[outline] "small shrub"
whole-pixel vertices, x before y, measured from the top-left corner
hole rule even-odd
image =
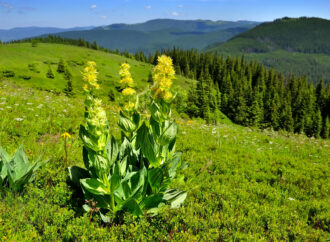
[[[23,75],[18,76],[22,79],[26,80],[30,80],[31,78],[31,76]]]
[[[64,73],[65,71],[65,64],[63,60],[64,59],[60,59],[59,64],[58,62],[57,72],[60,73]]]
[[[11,77],[15,77],[15,75],[14,71],[9,70],[5,70],[2,72],[4,77],[10,78]]]

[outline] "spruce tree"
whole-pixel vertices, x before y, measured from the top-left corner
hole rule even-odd
[[[46,74],[46,77],[51,79],[55,79],[53,78],[55,77],[51,67],[52,66],[48,65],[48,70]]]
[[[326,139],[330,137],[330,127],[329,116],[327,116],[324,120],[321,134],[322,138]]]
[[[65,69],[65,64],[63,60],[64,59],[60,59],[59,64],[58,62],[57,72],[60,73],[64,73],[66,68]]]

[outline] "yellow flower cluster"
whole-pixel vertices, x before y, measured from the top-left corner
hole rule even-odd
[[[91,125],[97,128],[96,134],[99,135],[101,135],[103,129],[104,130],[107,126],[108,122],[107,120],[106,113],[102,106],[102,102],[100,99],[94,98],[96,99],[92,99],[92,104],[88,109],[88,116],[86,119],[87,122]]]
[[[122,94],[125,96],[131,96],[135,94],[137,92],[132,88],[128,87],[126,88],[122,91]]]
[[[89,90],[89,87],[96,88],[94,89],[99,89],[99,84],[97,83],[98,81],[97,79],[98,73],[96,69],[96,63],[92,61],[89,61],[87,64],[87,68],[86,66],[82,73],[83,77],[83,80],[87,82],[88,83],[84,85],[84,90],[87,91]]]
[[[123,63],[121,66],[120,72],[119,73],[121,77],[120,84],[122,84],[123,87],[132,87],[134,86],[134,82],[131,76],[131,74],[129,70],[130,69],[130,65],[126,63]]]
[[[156,67],[154,68],[153,73],[153,78],[155,81],[154,85],[152,88],[153,94],[154,92],[154,97],[158,99],[162,99],[166,101],[170,101],[171,100],[173,96],[171,92],[170,93],[170,89],[172,85],[172,80],[175,79],[175,71],[173,67],[173,63],[171,58],[166,56],[167,55],[163,55],[159,57],[158,58],[158,63]]]
[[[130,70],[130,65],[126,63],[123,63],[121,66],[119,73],[121,77],[120,82],[121,86],[125,89],[122,90],[122,94],[123,96],[128,98],[128,103],[123,106],[123,109],[127,111],[133,111],[135,107],[135,105],[132,101],[131,103],[131,97],[136,94],[136,92],[133,88],[134,86],[134,82],[131,75]]]

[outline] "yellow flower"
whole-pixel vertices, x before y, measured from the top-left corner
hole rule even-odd
[[[131,76],[131,74],[129,70],[130,69],[130,65],[126,63],[123,63],[121,66],[119,73],[121,77],[120,84],[122,84],[123,87],[132,87],[134,86],[134,82]]]
[[[124,106],[124,109],[128,111],[132,111],[134,109],[135,105],[136,104],[130,102]]]
[[[173,67],[173,63],[171,58],[164,55],[163,55],[159,57],[158,58],[158,63],[155,67],[153,71],[153,78],[155,81],[154,85],[152,88],[152,92],[154,93],[154,97],[157,99],[163,99],[166,101],[170,101],[170,100],[173,96],[169,91],[172,85],[172,81],[175,77],[175,71]]]
[[[135,94],[137,92],[132,88],[128,87],[126,88],[122,91],[122,94],[125,96],[131,96]]]
[[[87,67],[85,67],[82,73],[83,77],[84,82],[85,81],[91,86],[96,89],[99,89],[99,85],[97,84],[98,80],[97,79],[98,73],[96,70],[96,63],[92,61],[90,61],[87,63]],[[84,88],[85,92],[86,91],[88,90],[88,86],[85,85]]]
[[[61,136],[64,138],[71,138],[71,135],[67,132],[63,133]]]
[[[86,83],[83,88],[85,92],[86,91],[87,93],[88,89],[88,85]]]

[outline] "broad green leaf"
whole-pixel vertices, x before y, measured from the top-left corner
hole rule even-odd
[[[8,162],[10,162],[11,158],[5,151],[5,150],[2,149],[2,147],[0,147],[0,164],[2,160],[3,163]]]
[[[179,208],[182,204],[186,198],[187,194],[188,193],[184,191],[180,191],[175,189],[170,189],[166,191],[163,198],[164,200],[171,204],[171,208]]]
[[[128,117],[121,112],[120,113],[118,122],[118,126],[124,131],[128,133],[131,133],[135,131],[138,127],[136,123],[134,122]]]
[[[12,178],[15,180],[20,178],[24,176],[27,172],[29,168],[29,162],[26,156],[23,146],[20,146],[18,150],[15,153],[13,159],[9,162],[12,168]]]
[[[112,194],[114,190],[115,191],[119,186],[121,181],[120,169],[118,164],[115,164],[114,166],[113,173],[110,179],[111,190]]]
[[[82,168],[75,166],[68,168],[70,180],[78,187],[80,187],[80,179],[82,179],[89,178],[90,176],[89,172],[86,170]]]
[[[177,126],[175,122],[172,122],[161,135],[158,140],[161,145],[167,145],[171,143],[176,137],[177,133]]]
[[[114,164],[118,157],[119,149],[117,142],[113,136],[111,136],[109,141],[106,147],[106,151],[110,165]]]
[[[137,216],[142,216],[143,214],[143,213],[140,207],[136,201],[135,199],[131,199],[127,201],[123,207],[124,210],[128,211],[134,215]]]
[[[96,195],[104,195],[109,194],[109,191],[105,185],[97,179],[95,178],[88,178],[84,179],[81,179],[80,182],[83,188],[84,189],[85,189],[89,192]]]
[[[120,165],[120,172],[121,176],[125,177],[124,176],[126,175],[127,163],[128,158],[126,155],[120,162],[119,167]]]
[[[176,171],[181,162],[180,161],[181,157],[181,153],[176,153],[174,157],[170,160],[168,164],[169,166],[169,171],[168,169],[169,175],[169,176],[172,180],[176,175]]]
[[[92,172],[93,176],[97,176],[99,178],[103,178],[104,173],[105,174],[109,174],[111,169],[111,165],[109,161],[106,157],[103,156],[98,154],[92,150],[88,149],[89,168],[90,171]]]
[[[137,132],[137,136],[136,141],[137,148],[141,148],[141,150],[143,154],[148,160],[150,164],[156,167],[160,164],[159,163],[157,159],[158,147],[153,137],[144,122],[143,124]]]
[[[149,196],[144,198],[140,204],[140,205],[142,209],[146,209],[157,208],[162,201],[163,199],[163,194],[153,194]]]
[[[158,193],[161,187],[163,181],[164,173],[162,166],[157,168],[152,168],[152,169],[148,171],[148,180],[149,184],[152,189],[153,193]]]
[[[161,132],[160,130],[160,126],[158,122],[152,117],[150,119],[150,126],[153,134],[157,137],[159,137]]]
[[[86,130],[84,126],[82,125],[80,125],[79,135],[82,140],[84,144],[85,145],[89,148],[96,151],[99,149],[98,145],[98,141],[97,137],[96,137]]]

